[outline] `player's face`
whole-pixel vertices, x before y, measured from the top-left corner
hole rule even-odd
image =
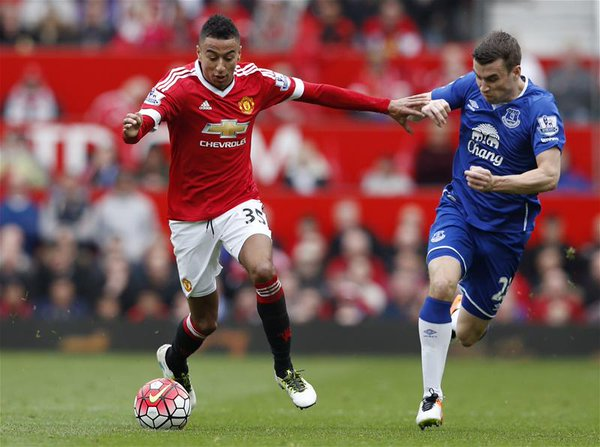
[[[520,66],[516,66],[513,70],[508,71],[502,59],[498,59],[491,63],[483,65],[474,60],[473,67],[476,77],[476,81],[481,93],[490,104],[499,104],[509,102],[514,99],[519,95],[521,89]]]
[[[239,43],[236,39],[226,39],[226,40],[207,37],[196,47],[198,57],[204,78],[210,83],[218,89],[223,90],[229,86],[233,79],[235,68],[240,59],[241,51],[241,47]]]

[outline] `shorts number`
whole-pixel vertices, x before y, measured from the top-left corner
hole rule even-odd
[[[503,300],[508,288],[512,281],[512,278],[504,277],[500,277],[502,278],[499,278],[498,282],[501,286],[501,290],[492,296],[490,300],[501,303]]]
[[[257,218],[259,223],[266,225],[266,222],[265,217],[263,211],[256,209],[244,208],[243,210],[245,213],[247,219],[246,219],[245,223],[248,224],[254,222]]]

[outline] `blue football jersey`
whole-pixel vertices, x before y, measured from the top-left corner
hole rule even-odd
[[[565,140],[563,124],[552,94],[525,79],[525,86],[519,97],[506,104],[496,105],[489,104],[479,91],[474,71],[447,85],[432,91],[432,99],[445,99],[453,110],[461,107],[459,146],[455,154],[453,166],[453,180],[446,190],[462,207],[466,221],[479,229],[497,232],[520,232],[533,230],[535,217],[540,213],[540,203],[536,194],[483,193],[468,187],[464,172],[471,166],[479,166],[490,170],[494,176],[517,175],[536,168],[536,156],[547,149],[556,148],[562,151]]]

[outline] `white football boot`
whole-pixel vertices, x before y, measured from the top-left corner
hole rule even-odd
[[[313,387],[300,375],[300,371],[292,370],[287,370],[287,375],[283,378],[279,378],[276,374],[275,377],[276,381],[282,389],[286,390],[294,405],[302,410],[310,407],[316,404],[317,399],[317,395]]]
[[[425,397],[419,405],[419,408],[416,420],[417,425],[423,430],[428,427],[435,426],[441,426],[443,422],[442,400],[439,398],[438,394],[430,390],[431,392],[429,396]]]
[[[190,411],[193,410],[196,405],[197,401],[195,392],[190,382],[189,373],[185,373],[180,375],[176,377],[167,364],[166,358],[166,354],[168,350],[171,346],[170,344],[164,344],[158,348],[156,355],[160,367],[163,373],[163,377],[169,379],[174,380],[180,384],[185,388],[189,395],[190,399]]]

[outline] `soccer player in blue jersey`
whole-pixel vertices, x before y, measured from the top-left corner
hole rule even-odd
[[[441,384],[449,345],[453,332],[463,345],[469,347],[481,339],[498,310],[515,274],[525,246],[534,228],[534,221],[540,210],[538,193],[553,190],[559,181],[561,152],[565,139],[562,121],[552,95],[521,74],[521,47],[512,35],[499,31],[486,36],[473,52],[473,71],[443,87],[435,89],[430,93],[432,101],[422,108],[422,112],[439,126],[447,124],[448,112],[461,108],[459,144],[454,160],[452,181],[444,188],[429,237],[427,258],[430,287],[419,316],[419,333],[421,344],[424,393],[415,422],[422,428],[441,425],[443,394]]]

